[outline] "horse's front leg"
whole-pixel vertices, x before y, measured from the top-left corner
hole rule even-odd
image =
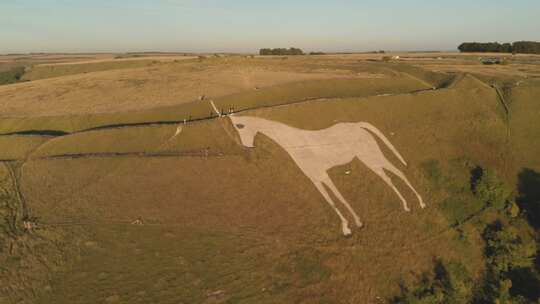
[[[322,182],[317,181],[313,181],[316,187],[323,196],[330,206],[332,207],[339,217],[341,221],[342,227],[342,231],[345,236],[351,235],[353,233],[352,232],[348,226],[348,222],[336,206],[324,186]]]
[[[348,210],[350,212],[354,219],[355,223],[360,229],[363,225],[359,218],[359,217],[351,206],[348,202],[342,195],[329,177],[324,181],[324,182],[341,202]]]

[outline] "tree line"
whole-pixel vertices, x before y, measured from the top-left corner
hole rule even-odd
[[[288,49],[286,48],[273,48],[275,49],[266,48],[260,49],[260,50],[259,54],[264,56],[267,55],[304,55],[304,53],[301,49],[292,47]]]
[[[537,54],[540,54],[540,42],[528,41],[519,41],[512,43],[506,43],[490,42],[486,43],[472,42],[466,42],[461,44],[458,48],[461,52],[484,52],[507,53]]]

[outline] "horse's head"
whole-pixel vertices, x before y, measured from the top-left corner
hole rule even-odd
[[[246,117],[238,116],[231,115],[230,118],[232,123],[234,127],[237,131],[240,137],[241,141],[243,145],[250,148],[254,147],[254,138],[257,132],[252,123],[250,117]]]

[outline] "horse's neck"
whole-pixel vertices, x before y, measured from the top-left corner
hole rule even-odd
[[[282,123],[278,122],[262,119],[257,123],[262,127],[257,131],[271,138],[275,141],[280,142],[286,134],[292,134],[291,130],[296,130]]]

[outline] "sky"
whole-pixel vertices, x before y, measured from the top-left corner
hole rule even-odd
[[[92,0],[0,0],[0,54],[36,52],[121,52],[134,51],[221,52],[255,52],[261,48],[286,47],[299,47],[307,51],[345,52],[378,50],[399,51],[455,50],[462,41],[490,41],[509,42],[521,40],[540,40],[540,0],[455,0],[449,1],[429,0],[378,0],[374,1],[330,0]]]

